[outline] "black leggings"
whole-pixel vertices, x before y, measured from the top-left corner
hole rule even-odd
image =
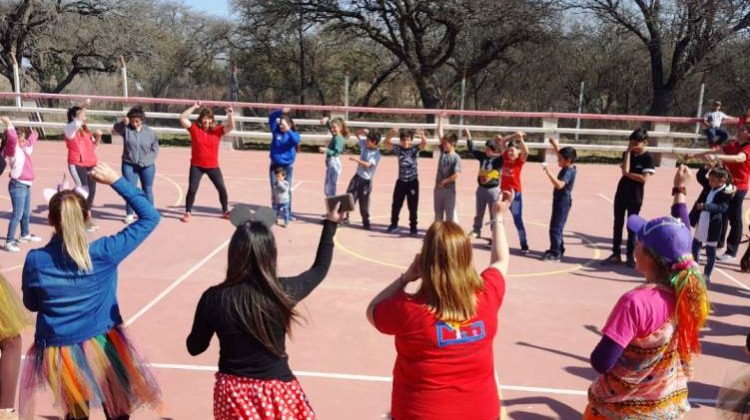
[[[186,212],[190,213],[192,209],[195,200],[196,194],[202,178],[204,174],[207,174],[209,178],[219,193],[219,197],[223,212],[228,212],[228,197],[222,174],[220,168],[203,168],[191,165],[189,173],[189,186],[186,201]]]

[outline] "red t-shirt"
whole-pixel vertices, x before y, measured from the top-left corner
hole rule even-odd
[[[501,273],[495,268],[489,268],[482,273],[485,288],[477,293],[477,313],[475,317],[459,326],[458,330],[439,320],[429,311],[423,300],[401,292],[378,304],[374,311],[375,325],[380,332],[395,336],[397,356],[393,372],[392,407],[392,417],[396,419],[418,419],[431,420],[467,418],[467,413],[471,413],[471,419],[489,420],[498,418],[500,413],[500,401],[494,375],[493,342],[497,329],[497,318],[505,290],[505,281]]]
[[[739,190],[747,190],[750,183],[750,143],[744,145],[736,142],[731,142],[723,148],[724,153],[730,155],[737,155],[741,153],[745,154],[747,158],[745,162],[740,163],[730,162],[725,162],[725,166],[731,174],[733,179],[733,183],[737,188]]]
[[[210,169],[219,167],[218,155],[221,138],[224,134],[224,125],[215,126],[211,131],[207,131],[199,127],[196,123],[192,123],[188,130],[191,136],[191,151],[192,149],[191,165],[203,168]]]
[[[501,190],[512,190],[516,192],[522,192],[521,179],[521,171],[526,161],[524,157],[519,157],[515,160],[511,161],[508,156],[508,152],[507,151],[502,154],[503,160],[501,182]]]

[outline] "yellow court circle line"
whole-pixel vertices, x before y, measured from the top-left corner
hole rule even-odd
[[[178,194],[177,200],[176,200],[174,205],[172,206],[180,206],[182,202],[184,194],[184,192],[181,186],[175,181],[171,178],[167,176],[160,173],[156,173],[157,176],[167,181],[173,185],[177,190]]]
[[[594,246],[594,254],[586,263],[580,264],[564,269],[531,273],[509,274],[505,277],[512,278],[523,278],[549,276],[573,272],[590,265],[601,257],[601,251],[597,244],[574,232],[566,231],[571,234],[580,239],[584,243]],[[344,252],[356,258],[384,266],[401,270],[406,270],[408,267],[369,257],[359,253],[349,248],[338,239],[340,231],[338,231],[334,237],[334,245]],[[536,222],[523,221],[526,224],[542,227],[548,227],[548,225]],[[387,217],[383,215],[371,217],[373,219]],[[468,216],[465,214],[458,214],[461,216]]]

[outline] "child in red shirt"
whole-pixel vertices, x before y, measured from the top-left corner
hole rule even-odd
[[[527,159],[529,150],[524,140],[525,133],[519,131],[511,136],[502,138],[501,145],[503,164],[501,176],[501,190],[514,192],[514,196],[510,209],[520,242],[522,254],[528,254],[529,250],[526,233],[522,217],[522,205],[523,207],[522,195],[521,172]]]

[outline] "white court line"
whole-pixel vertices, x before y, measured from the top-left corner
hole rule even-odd
[[[299,181],[294,185],[292,186],[291,191],[294,191],[300,186],[307,181]]]
[[[597,194],[597,195],[607,201],[611,204],[615,203],[614,202],[612,199],[600,193]]]
[[[734,277],[721,268],[716,267],[715,269],[720,273],[729,279],[733,281],[738,285],[746,290],[750,291],[750,287],[745,284]]]
[[[293,371],[294,376],[331,379],[350,380],[369,382],[392,382],[392,377],[387,376],[362,375],[338,373],[332,373],[308,371]],[[581,390],[527,386],[501,385],[498,383],[501,390],[546,394],[570,395],[579,396],[587,396],[587,391]],[[213,372],[217,371],[217,366],[179,364],[151,363],[150,366],[154,368],[161,369],[183,370],[190,371],[204,371]],[[716,400],[712,399],[694,398],[690,398],[689,402],[704,404],[715,404]]]
[[[23,267],[23,264],[19,265],[18,265],[5,268],[0,268],[0,272],[9,272]]]
[[[129,319],[126,321],[125,326],[130,326],[172,291],[191,275],[205,264],[221,251],[229,244],[230,240],[227,240],[215,249],[176,280],[150,302]]]

